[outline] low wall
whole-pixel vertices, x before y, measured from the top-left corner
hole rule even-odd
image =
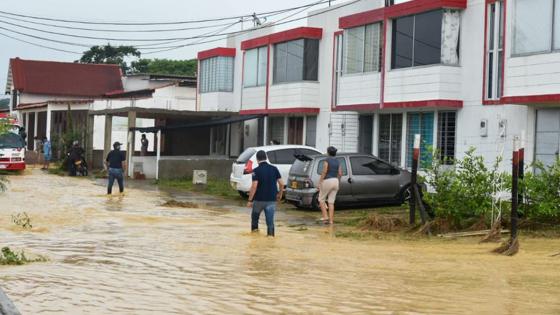
[[[21,313],[17,310],[15,306],[3,291],[0,288],[0,315],[21,315]]]
[[[209,178],[229,179],[231,171],[231,166],[234,160],[223,157],[224,158],[214,158],[205,156],[203,157],[162,157],[160,161],[159,174],[160,179],[168,179],[191,178],[194,170],[207,170]]]

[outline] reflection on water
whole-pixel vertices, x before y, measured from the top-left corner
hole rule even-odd
[[[279,214],[278,238],[273,239],[249,232],[249,211],[237,206],[211,210],[161,207],[168,195],[153,190],[129,189],[125,198],[103,196],[104,187],[86,180],[34,174],[12,178],[12,191],[0,197],[0,245],[8,245],[48,256],[51,262],[15,267],[0,267],[0,283],[24,314],[222,314],[303,313],[326,314],[356,313],[383,314],[560,314],[560,260],[546,255],[560,250],[560,241],[524,240],[520,254],[514,258],[491,255],[487,252],[495,245],[479,245],[471,241],[353,241],[335,238],[333,229],[317,226],[304,230],[293,228],[283,222],[298,222],[297,214]],[[25,211],[32,217],[33,232],[22,231],[10,223],[10,214]]]

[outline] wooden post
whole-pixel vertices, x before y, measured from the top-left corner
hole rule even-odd
[[[524,157],[525,135],[525,131],[522,131],[518,156],[519,156],[519,172],[518,176],[519,180],[523,181],[524,177]],[[518,207],[520,206],[519,205],[523,205],[524,195],[523,187],[522,186],[520,190],[519,188],[518,196]]]
[[[518,212],[517,214],[519,197],[518,192],[519,166],[520,162],[519,147],[519,139],[516,137],[513,141],[513,156],[512,163],[512,188],[511,211],[511,241],[515,240],[517,237],[517,230]]]
[[[409,217],[409,222],[411,225],[415,224],[416,210],[416,204],[422,200],[418,200],[418,197],[416,193],[417,181],[417,174],[418,164],[420,153],[420,144],[421,138],[420,134],[416,134],[414,140],[413,155],[412,166],[411,185],[410,190],[411,188],[411,193],[409,205],[410,206]]]
[[[159,140],[158,143],[156,150],[156,180],[159,180],[159,167],[161,151],[161,143]],[[161,129],[158,129],[156,138],[159,139],[161,139]]]

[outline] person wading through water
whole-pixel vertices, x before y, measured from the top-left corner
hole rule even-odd
[[[122,143],[116,142],[113,145],[113,149],[107,156],[105,163],[105,167],[108,172],[109,179],[108,180],[107,194],[110,195],[112,194],[112,188],[114,184],[115,179],[117,180],[119,188],[121,195],[124,191],[124,172],[126,169],[126,159],[125,152],[121,151],[120,152],[121,144]]]
[[[321,221],[324,223],[328,223],[332,225],[334,222],[334,205],[339,188],[339,182],[342,175],[342,170],[339,162],[335,157],[338,150],[334,147],[331,146],[327,148],[328,158],[324,160],[321,175],[319,182],[319,200],[322,213],[322,217]],[[328,200],[328,218],[327,215],[327,207],[326,203]]]
[[[275,237],[274,216],[277,202],[281,200],[284,185],[279,170],[274,166],[267,163],[267,156],[265,151],[259,150],[256,155],[259,166],[253,170],[252,183],[247,206],[252,209],[251,219],[252,217],[251,230],[254,232],[258,231],[258,225],[261,213],[264,209],[267,227],[267,235],[271,237]]]

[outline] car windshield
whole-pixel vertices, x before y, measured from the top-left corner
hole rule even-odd
[[[240,155],[236,161],[237,163],[242,164],[246,163],[256,152],[256,150],[252,148],[248,148]]]
[[[290,174],[293,175],[307,175],[308,176],[312,160],[307,160],[303,161],[299,159],[296,159],[290,169]]]
[[[25,145],[23,139],[18,135],[14,133],[8,132],[8,133],[1,135],[0,136],[0,149],[13,148],[23,148]]]

